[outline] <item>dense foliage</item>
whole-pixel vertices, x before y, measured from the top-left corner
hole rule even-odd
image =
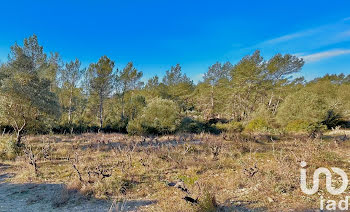
[[[37,132],[78,133],[90,131],[119,132],[127,132],[131,134],[165,134],[179,131],[199,133],[204,131],[213,132],[269,131],[276,129],[291,131],[307,131],[311,128],[347,126],[350,115],[350,75],[327,75],[308,82],[301,78],[295,78],[295,74],[301,70],[304,64],[303,59],[289,54],[278,54],[266,61],[257,50],[251,55],[247,55],[234,65],[229,62],[212,64],[204,75],[203,80],[196,85],[183,73],[179,64],[169,68],[162,79],[157,76],[152,77],[145,83],[141,81],[143,73],[135,68],[131,61],[124,68],[118,69],[110,58],[103,56],[95,63],[90,64],[87,69],[82,68],[79,59],[64,63],[56,52],[48,56],[38,42],[38,38],[34,35],[24,40],[23,47],[16,44],[12,46],[8,61],[0,66],[0,125],[3,131],[12,131],[16,133],[18,145],[24,132]]]

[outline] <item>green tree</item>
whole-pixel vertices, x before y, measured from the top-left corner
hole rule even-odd
[[[166,75],[163,78],[163,83],[168,86],[171,86],[176,85],[182,83],[189,83],[193,82],[185,75],[187,74],[182,74],[182,70],[180,65],[178,63],[176,66],[172,66],[171,69],[166,71]]]
[[[235,119],[240,120],[249,118],[251,113],[255,111],[260,104],[268,104],[270,110],[274,113],[276,112],[280,102],[283,100],[281,94],[285,92],[284,88],[290,83],[290,77],[301,69],[304,64],[304,60],[288,54],[285,55],[277,54],[268,61],[267,61],[260,55],[260,51],[257,50],[251,55],[245,57],[234,66],[230,73],[231,77],[232,93],[231,102],[235,103],[233,107]],[[277,95],[277,98],[273,97]]]
[[[59,94],[61,106],[63,110],[67,116],[67,121],[69,125],[72,125],[73,119],[76,113],[79,106],[79,101],[82,97],[82,90],[79,86],[85,69],[81,69],[81,62],[77,59],[65,64],[65,67],[61,69],[59,74],[60,88],[61,88]]]
[[[147,81],[145,88],[146,89],[153,89],[158,87],[160,83],[159,82],[159,77],[157,76],[155,76],[151,78]]]
[[[204,83],[202,86],[202,91],[208,91],[210,90],[209,99],[210,97],[210,106],[208,117],[211,118],[215,118],[216,111],[217,112],[216,108],[216,104],[215,104],[218,99],[217,98],[216,92],[215,92],[219,86],[219,85],[221,81],[221,84],[228,81],[229,79],[229,75],[230,71],[233,67],[231,63],[227,62],[223,65],[220,64],[222,63],[217,62],[216,63],[209,67],[207,73],[205,73],[204,78]],[[209,98],[204,98],[209,95],[203,95],[201,99],[203,100]],[[206,88],[206,87],[210,87],[210,89]]]
[[[163,77],[162,81],[165,86],[160,85],[163,87],[163,96],[167,96],[167,98],[174,100],[180,107],[183,111],[185,111],[192,106],[189,105],[191,95],[194,90],[194,85],[192,80],[185,75],[187,74],[182,74],[182,70],[180,65],[178,63],[176,66],[172,66],[171,69],[166,71],[166,75]]]
[[[277,120],[284,126],[288,125],[292,128],[297,128],[297,124],[306,126],[311,125],[325,125],[330,128],[340,125],[342,121],[349,118],[350,92],[350,86],[347,84],[345,75],[341,74],[339,75],[327,75],[315,79],[303,85],[297,92],[290,92],[281,106],[277,113]]]
[[[113,81],[115,76],[113,75],[114,62],[111,60],[106,56],[102,56],[97,63],[93,64],[90,64],[89,69],[88,67],[89,77],[89,81],[90,93],[93,97],[93,98],[97,99],[98,104],[98,108],[99,128],[101,129],[103,128],[104,114],[104,103],[105,101],[110,95],[113,90]]]
[[[2,84],[1,83],[3,79],[5,79],[8,75],[6,72],[6,65],[5,64],[1,64],[0,67],[0,87]]]
[[[316,94],[303,89],[293,94],[288,96],[283,103],[278,111],[277,116],[277,121],[284,126],[285,126],[289,123],[297,121],[302,121],[311,124],[317,123],[321,123],[327,115],[327,111],[330,109],[326,102],[323,98]]]
[[[268,84],[265,80],[266,73],[265,71],[266,63],[263,58],[260,54],[260,51],[256,51],[251,55],[246,56],[237,63],[233,68],[230,73],[231,79],[232,79],[231,84],[233,91],[230,97],[230,100],[234,105],[233,109],[234,117],[232,117],[238,121],[245,119],[249,117],[250,113],[254,111],[258,101],[262,99],[266,94]]]
[[[123,120],[125,117],[125,96],[126,92],[139,88],[143,87],[143,82],[139,81],[143,75],[143,73],[138,71],[134,66],[132,62],[129,62],[120,74],[116,76],[116,83],[118,91],[119,92],[122,106],[122,111],[121,116]]]
[[[294,74],[300,71],[304,64],[303,59],[289,54],[281,55],[282,54],[277,54],[269,60],[266,65],[267,75],[266,79],[270,81],[271,85],[270,86],[269,93],[270,97],[268,102],[268,106],[274,115],[277,111],[277,110],[280,103],[286,95],[286,89],[289,83],[295,83],[289,80],[292,76]]]
[[[139,116],[140,116],[144,108],[145,106],[146,108],[146,100],[144,96],[140,95],[135,95],[131,97],[129,102],[126,104],[125,111],[125,115],[126,115],[128,120],[133,120]]]
[[[24,46],[22,47],[16,44],[11,47],[11,52],[8,63],[2,69],[6,76],[1,79],[0,96],[0,115],[1,123],[5,125],[11,125],[16,133],[17,141],[17,145],[20,146],[23,133],[27,128],[34,128],[38,126],[46,120],[50,118],[56,118],[59,113],[59,106],[56,95],[51,90],[51,81],[41,76],[41,74],[47,70],[49,63],[46,55],[43,51],[43,47],[38,44],[37,38],[35,35],[24,40]]]

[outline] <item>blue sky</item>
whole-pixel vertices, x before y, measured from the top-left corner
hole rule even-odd
[[[163,1],[138,1],[134,0],[122,1],[112,1],[102,0],[96,1],[66,0],[18,1],[14,0],[0,3],[0,58],[2,62],[6,61],[10,46],[16,42],[22,43],[23,39],[35,33],[47,52],[57,50],[65,61],[77,58],[81,60],[85,66],[92,62],[96,62],[100,56],[107,55],[116,62],[117,66],[121,68],[129,61],[133,61],[137,68],[143,72],[146,79],[156,74],[161,77],[172,65],[180,63],[184,72],[196,82],[200,79],[209,66],[217,61],[237,63],[243,56],[253,53],[255,49],[260,49],[263,55],[267,59],[277,53],[288,53],[295,54],[305,59],[306,63],[300,75],[304,76],[309,79],[329,73],[341,73],[350,74],[350,1],[346,0],[288,1],[272,0],[268,1]]]

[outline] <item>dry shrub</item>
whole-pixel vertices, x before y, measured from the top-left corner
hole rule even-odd
[[[218,204],[216,200],[214,189],[210,184],[204,184],[204,188],[200,188],[200,195],[198,205],[195,206],[195,211],[200,212],[214,212],[218,210]]]
[[[80,181],[70,181],[72,182],[68,183],[67,188],[69,190],[77,191],[81,190],[81,189],[83,185]]]
[[[190,139],[187,135],[173,136],[163,136],[154,138],[128,137],[117,134],[86,134],[72,138],[61,136],[61,141],[53,142],[58,136],[51,138],[51,150],[52,160],[47,160],[43,157],[39,157],[40,173],[39,177],[30,177],[39,183],[47,181],[56,182],[68,182],[67,191],[62,191],[53,203],[59,207],[76,198],[69,193],[70,190],[79,190],[80,194],[102,198],[118,198],[122,196],[129,199],[155,199],[157,203],[146,208],[150,211],[214,211],[224,208],[230,210],[234,202],[248,203],[244,207],[251,208],[263,208],[270,211],[282,211],[291,209],[316,207],[313,196],[305,198],[300,189],[300,162],[305,160],[308,164],[308,174],[320,166],[344,168],[350,166],[347,159],[350,146],[348,142],[343,142],[336,145],[333,140],[312,139],[301,135],[287,135],[276,138],[250,133],[224,137],[207,134],[194,135]],[[169,188],[165,182],[173,182],[181,179],[190,191],[190,195],[174,188]],[[14,181],[24,181],[28,180],[31,172],[18,168]],[[98,151],[96,145],[89,146],[90,141],[98,140],[110,141],[104,151]],[[76,151],[79,156],[74,163],[81,174],[83,180],[80,181],[77,172],[66,158],[74,158]],[[33,149],[42,150],[42,142],[36,138],[32,138]],[[216,187],[203,186],[204,190],[196,191],[196,182],[202,182]],[[185,194],[198,201],[197,205],[184,200]],[[13,163],[25,165],[24,161],[17,160]],[[49,136],[40,136],[40,140],[50,139]],[[192,139],[200,142],[191,143]],[[16,158],[24,160],[24,156]]]

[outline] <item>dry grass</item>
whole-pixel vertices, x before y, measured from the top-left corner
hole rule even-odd
[[[346,129],[342,129],[338,127],[337,128],[330,130],[332,131],[327,132],[328,135],[345,135],[350,136],[350,130]]]
[[[205,134],[195,135],[183,134],[174,136],[152,137],[131,137],[119,134],[84,134],[66,136],[60,135],[32,136],[26,138],[26,143],[31,145],[33,152],[37,158],[38,171],[36,175],[24,155],[17,157],[16,161],[12,163],[15,174],[14,182],[40,182],[65,183],[68,187],[57,201],[58,205],[67,201],[70,190],[76,190],[85,195],[92,195],[98,198],[115,199],[139,199],[156,200],[156,203],[142,210],[149,211],[212,211],[220,209],[230,211],[241,208],[258,209],[274,211],[286,211],[290,209],[301,210],[319,207],[319,194],[308,196],[303,194],[300,189],[300,161],[307,161],[309,165],[308,173],[321,166],[326,167],[334,166],[349,171],[350,160],[349,155],[350,141],[335,142],[333,138],[328,136],[326,140],[316,139],[311,139],[301,136],[287,136],[278,138],[264,135],[220,135],[216,136]],[[182,181],[189,193],[168,185],[168,183]],[[186,196],[199,201],[194,204],[184,200]],[[327,192],[323,191],[324,186],[320,186],[320,193],[327,199]]]

